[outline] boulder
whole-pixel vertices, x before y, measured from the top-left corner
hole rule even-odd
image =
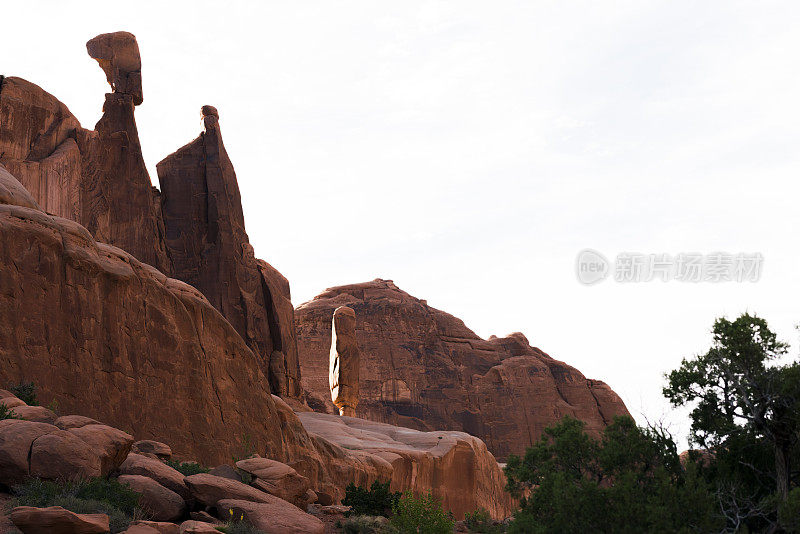
[[[97,477],[102,475],[102,468],[101,459],[97,452],[89,444],[70,432],[56,429],[34,440],[30,449],[30,475],[48,480],[63,479],[72,480],[76,479]]]
[[[256,477],[252,483],[254,487],[304,508],[308,504],[310,496],[306,494],[310,487],[309,480],[296,472],[296,470],[283,463],[264,458],[251,458],[238,461],[236,467]]]
[[[119,472],[123,475],[138,475],[150,478],[162,486],[180,495],[182,499],[187,500],[190,498],[190,493],[184,482],[185,478],[183,474],[158,460],[134,453],[130,453],[125,460],[119,467]]]
[[[177,524],[169,522],[149,521],[139,520],[131,523],[131,527],[136,526],[142,526],[151,528],[160,534],[179,534],[180,530],[180,526]]]
[[[539,440],[545,428],[570,415],[585,422],[589,431],[598,434],[617,415],[630,415],[622,401],[605,383],[588,379],[576,369],[530,345],[524,335],[515,333],[503,338],[481,339],[458,318],[434,308],[397,287],[390,279],[330,288],[295,310],[303,386],[315,410],[336,413],[338,409],[330,399],[329,362],[334,311],[343,305],[355,309],[355,336],[361,353],[357,417],[426,431],[457,430],[478,436],[501,461],[511,453],[519,455]]]
[[[59,429],[49,424],[19,420],[7,419],[0,421],[0,483],[10,486],[21,482],[30,474],[29,456],[33,442],[43,436]]]
[[[324,534],[324,524],[317,518],[304,512],[295,506],[279,498],[272,497],[270,502],[252,502],[241,500],[222,500],[217,503],[217,508],[219,516],[225,516],[226,511],[233,511],[233,517],[244,516],[253,526],[266,534]]]
[[[21,405],[13,408],[11,411],[13,415],[23,420],[53,424],[54,424],[57,418],[56,414],[47,408],[40,406],[33,406]]]
[[[67,430],[75,428],[79,428],[88,425],[98,425],[103,423],[87,417],[79,415],[65,415],[67,416],[62,416],[57,419],[54,424],[59,428],[63,430]]]
[[[186,504],[181,496],[163,486],[151,478],[139,475],[121,475],[117,478],[121,483],[129,485],[133,491],[141,494],[140,505],[154,521],[165,522],[173,521],[181,518],[186,510]]]
[[[122,431],[103,424],[90,424],[67,430],[90,445],[95,453],[100,456],[101,468],[101,475],[105,476],[118,468],[127,457],[133,442],[133,437]]]
[[[138,524],[136,525],[131,525],[127,530],[123,531],[123,534],[159,534],[159,530],[147,525]]]
[[[60,507],[37,508],[25,506],[13,508],[10,515],[11,521],[25,534],[103,534],[109,532],[109,517],[104,514],[77,514]]]
[[[88,41],[86,45],[90,57],[96,59],[106,75],[107,80],[115,93],[130,94],[136,106],[143,102],[141,72],[141,62],[137,40],[133,34],[121,31],[112,33],[101,34]]]
[[[171,449],[167,444],[152,440],[141,440],[134,443],[131,450],[135,453],[143,455],[152,455],[159,459],[166,460],[170,459],[172,455]]]
[[[180,534],[219,534],[220,531],[218,530],[211,524],[204,522],[192,520],[187,520],[180,524]]]
[[[341,416],[355,416],[359,398],[359,377],[360,355],[355,333],[355,311],[351,308],[344,305],[334,310],[331,331],[331,344],[329,358],[329,382],[332,402],[338,409]]]
[[[209,472],[209,474],[237,481],[242,483],[242,476],[234,467],[224,464],[213,468]]]
[[[262,491],[237,481],[205,473],[187,476],[185,482],[190,490],[193,497],[206,506],[215,506],[219,500],[232,499],[259,502],[270,502],[274,497]]]
[[[23,407],[27,406],[25,402],[13,396],[5,397],[0,400],[0,404],[4,405],[8,408],[12,408]]]

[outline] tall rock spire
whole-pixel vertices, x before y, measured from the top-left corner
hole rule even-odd
[[[213,106],[203,106],[201,110],[204,128],[199,137],[158,163],[157,170],[162,190],[162,211],[166,234],[166,244],[174,264],[174,276],[198,288],[228,320],[261,359],[271,390],[278,395],[298,396],[300,391],[299,368],[293,325],[293,315],[287,283],[271,266],[255,258],[245,227],[237,178],[223,143],[218,112]]]

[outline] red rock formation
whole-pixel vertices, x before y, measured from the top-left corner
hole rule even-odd
[[[47,212],[79,222],[99,240],[126,250],[140,260],[168,273],[171,267],[164,245],[158,193],[152,186],[143,158],[134,116],[134,106],[141,103],[141,83],[138,47],[132,34],[103,34],[87,43],[87,48],[105,70],[114,91],[106,95],[103,115],[93,131],[83,129],[64,104],[37,86],[18,78],[4,78],[0,87],[0,162],[23,183]]]
[[[0,166],[0,325],[0,384],[34,379],[44,402],[55,400],[64,412],[73,414],[56,419],[53,424],[9,420],[2,423],[11,434],[0,435],[0,474],[8,479],[32,472],[31,462],[57,457],[50,437],[31,452],[30,444],[46,434],[69,435],[72,445],[80,443],[91,473],[103,473],[123,460],[118,451],[127,451],[135,438],[167,443],[178,459],[194,459],[209,466],[225,462],[234,454],[241,454],[244,439],[259,454],[283,462],[307,479],[317,497],[340,501],[349,482],[367,487],[375,479],[392,480],[396,490],[433,491],[454,495],[475,489],[489,502],[502,503],[504,483],[494,458],[479,440],[442,433],[426,437],[398,428],[351,420],[348,426],[368,425],[372,438],[362,429],[351,431],[325,422],[323,414],[307,413],[302,421],[281,398],[270,395],[258,359],[230,324],[194,287],[168,277],[117,248],[97,242],[78,223],[43,213],[17,180]],[[124,474],[146,476],[180,495],[183,479],[159,460],[130,453],[118,469]],[[42,464],[55,473],[64,468],[66,476],[82,469],[82,465],[49,461]],[[0,401],[16,410],[25,406],[23,402],[0,389]],[[350,443],[355,435],[370,443],[355,447]],[[463,513],[461,501],[452,496],[455,513]],[[509,510],[496,503],[490,510],[501,515]],[[79,457],[75,445],[64,456]],[[129,433],[127,437],[98,420]],[[304,424],[315,425],[309,432]]]
[[[360,358],[358,345],[355,333],[355,313],[351,308],[343,306],[334,310],[332,325],[331,343],[329,365],[329,381],[332,402],[339,410],[340,415],[354,417],[359,400],[359,382]]]
[[[603,382],[586,379],[579,371],[531,346],[522,334],[517,333],[504,338],[481,339],[456,318],[433,308],[397,288],[391,281],[376,281],[332,288],[298,307],[295,314],[304,388],[315,400],[314,409],[335,414],[335,409],[328,397],[328,354],[331,336],[331,318],[336,307],[349,306],[355,310],[357,339],[361,350],[360,403],[356,412],[358,417],[425,430],[443,429],[460,430],[481,438],[497,457],[503,458],[512,453],[519,454],[540,437],[545,427],[570,414],[586,422],[588,430],[598,432],[617,415],[628,415],[628,411],[619,397]]]
[[[87,43],[88,54],[99,61],[114,92],[106,95],[103,116],[93,130],[85,130],[62,102],[35,85],[18,78],[0,78],[0,162],[23,183],[46,212],[81,223],[99,241],[119,247],[145,263],[198,288],[225,317],[258,355],[273,392],[300,397],[300,378],[294,330],[294,321],[288,281],[268,263],[255,259],[246,234],[235,173],[223,146],[215,108],[206,106],[206,130],[198,140],[164,160],[158,167],[165,171],[166,217],[172,236],[166,241],[161,194],[152,185],[143,160],[134,114],[135,105],[142,103],[141,64],[135,36],[125,32],[100,35]],[[190,182],[183,184],[170,179],[178,174]],[[176,163],[178,153],[185,159]]]
[[[163,193],[163,215],[166,231],[166,240],[173,262],[175,276],[200,290],[230,322],[255,353],[259,355],[273,391],[280,395],[299,396],[299,368],[293,329],[287,331],[293,322],[288,282],[267,264],[256,259],[246,232],[236,174],[223,144],[217,109],[205,105],[202,109],[205,129],[198,138],[158,163],[157,169]]]

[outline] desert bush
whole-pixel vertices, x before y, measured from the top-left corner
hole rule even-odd
[[[23,483],[12,488],[14,496],[13,506],[21,505],[38,507],[59,506],[76,513],[84,514],[91,513],[101,513],[109,515],[111,532],[116,533],[124,531],[132,520],[144,518],[144,514],[139,505],[140,496],[126,485],[120,483],[115,479],[107,479],[99,478],[66,482],[55,482],[31,478]]]
[[[13,413],[11,408],[8,408],[4,403],[0,403],[0,420],[7,419],[16,419],[20,418]]]
[[[363,515],[359,516],[353,516],[347,519],[341,526],[341,534],[394,534],[398,533],[397,529],[391,525],[386,517],[380,516],[372,516]]]
[[[15,395],[18,398],[30,406],[37,406],[38,404],[36,396],[36,386],[34,382],[28,382],[22,381],[16,384],[10,384],[8,387],[9,391]]]
[[[389,492],[389,482],[382,484],[377,480],[372,483],[369,489],[350,483],[346,488],[346,495],[342,502],[345,506],[351,506],[351,511],[347,512],[346,516],[353,516],[357,515],[366,516],[383,516],[388,517],[392,512],[394,506],[400,497],[400,492]]]
[[[455,522],[450,514],[444,511],[440,502],[429,493],[418,497],[410,493],[405,493],[397,500],[393,508],[393,515],[390,522],[401,534],[449,534],[453,532]]]
[[[167,460],[165,463],[185,476],[189,476],[201,473],[207,473],[211,470],[195,462],[183,462],[172,460]]]
[[[499,534],[505,531],[504,525],[495,523],[486,509],[480,508],[465,515],[465,524],[469,531],[470,532],[482,534]]]

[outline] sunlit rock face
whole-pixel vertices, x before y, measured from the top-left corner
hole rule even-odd
[[[336,307],[347,306],[355,311],[355,334],[360,350],[360,377],[358,417],[424,430],[447,429],[464,431],[481,438],[497,457],[504,458],[511,453],[520,453],[540,437],[544,429],[568,414],[585,421],[589,432],[599,432],[617,415],[629,415],[623,401],[603,382],[586,378],[577,370],[530,345],[524,335],[517,333],[501,338],[481,339],[458,319],[401,290],[390,281],[378,279],[371,282],[331,288],[298,307],[295,312],[303,385],[310,396],[309,402],[316,410],[338,413],[329,396],[328,371],[332,316]]]

